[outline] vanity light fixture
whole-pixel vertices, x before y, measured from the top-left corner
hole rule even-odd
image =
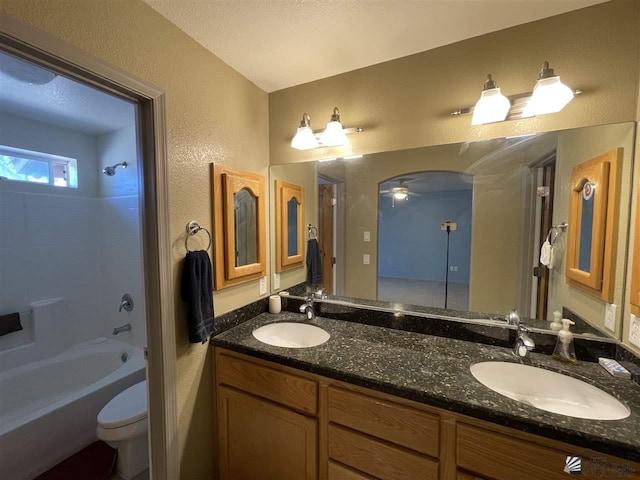
[[[340,113],[338,107],[334,107],[333,113],[330,120],[327,124],[326,128],[319,138],[322,145],[330,147],[335,146],[343,146],[347,144],[347,138],[340,120]]]
[[[344,160],[358,159],[363,157],[363,155],[361,154],[357,154],[355,155],[351,155],[343,157]]]
[[[555,74],[553,69],[549,67],[549,62],[545,61],[539,74],[539,78],[534,88],[532,96],[527,103],[523,113],[523,117],[559,112],[565,106],[573,99],[574,93],[571,89],[561,82],[559,76]]]
[[[302,119],[295,135],[291,142],[291,146],[296,149],[303,150],[318,148],[319,144],[310,126],[310,116],[305,112],[302,117]]]
[[[472,120],[472,125],[478,125],[502,121],[504,121],[512,104],[507,97],[502,94],[496,83],[493,79],[491,74],[488,74],[480,98],[474,108]]]
[[[581,94],[582,90],[578,89],[572,90],[561,82],[559,76],[555,75],[554,70],[549,67],[549,63],[545,61],[539,74],[539,78],[532,92],[526,92],[507,96],[503,96],[490,75],[488,75],[481,97],[475,106],[461,108],[451,112],[452,117],[473,113],[472,125],[477,125],[508,120],[514,120],[549,113],[559,112],[577,95]],[[503,108],[507,108],[505,114]]]
[[[324,131],[313,131],[310,126],[310,118],[308,114],[304,113],[298,129],[294,137],[291,142],[291,147],[301,150],[315,149],[321,147],[328,147],[343,146],[347,144],[347,134],[359,133],[365,130],[361,127],[345,128],[344,129],[340,121],[340,114],[339,109],[335,107],[330,121],[328,122],[327,127]]]

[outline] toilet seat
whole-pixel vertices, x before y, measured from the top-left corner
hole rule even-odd
[[[143,424],[146,432],[147,402],[147,385],[145,380],[130,387],[117,395],[105,405],[98,415],[97,419],[98,423],[98,430],[106,431],[118,429],[124,429],[134,431],[139,430],[141,426],[137,424]]]

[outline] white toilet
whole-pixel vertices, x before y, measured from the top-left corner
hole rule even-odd
[[[147,413],[147,384],[145,380],[130,387],[117,395],[102,408],[97,418],[97,437],[118,450],[117,457],[116,472],[123,480],[130,480],[148,468],[148,443],[147,434],[148,430]]]

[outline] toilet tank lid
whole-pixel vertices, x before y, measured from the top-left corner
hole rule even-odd
[[[98,423],[104,428],[115,428],[136,422],[147,417],[147,385],[145,380],[128,388],[114,397],[111,401],[108,402],[98,415]]]

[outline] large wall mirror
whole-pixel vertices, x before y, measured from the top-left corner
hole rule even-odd
[[[266,274],[266,234],[264,177],[254,173],[240,171],[218,164],[212,164],[213,207],[214,217],[214,247],[215,266],[214,285],[217,290],[260,278]]]
[[[622,317],[617,318],[614,333],[604,328],[606,302],[568,284],[565,274],[570,203],[572,172],[575,166],[614,149],[621,149],[618,226],[612,240],[616,251],[611,259],[613,303],[622,306],[629,226],[629,210],[635,124],[631,122],[532,135],[370,154],[358,159],[323,161],[271,166],[271,178],[305,180],[313,193],[306,207],[308,223],[330,214],[332,221],[323,221],[318,236],[331,244],[335,259],[331,272],[324,272],[325,289],[338,299],[365,303],[384,302],[392,308],[414,311],[447,306],[449,316],[473,317],[475,312],[503,317],[512,308],[516,308],[537,328],[546,328],[555,311],[569,308],[594,326],[584,331],[591,334],[620,336]],[[550,265],[540,264],[540,251],[546,239],[553,245],[553,260]],[[320,203],[318,192],[328,187],[336,201]]]

